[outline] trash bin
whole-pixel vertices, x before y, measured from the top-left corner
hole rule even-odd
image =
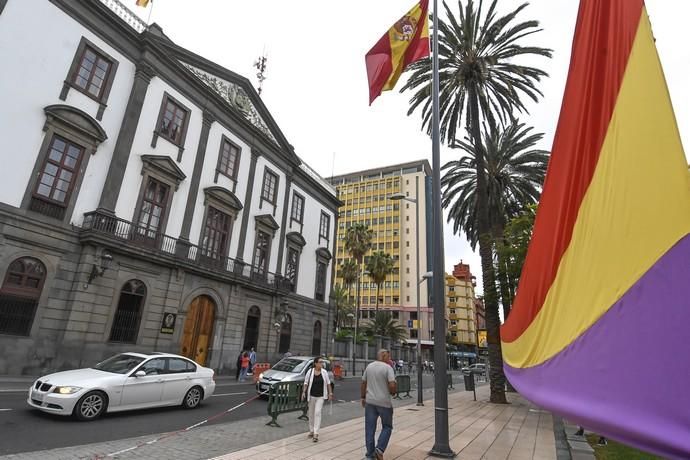
[[[471,372],[470,374],[464,374],[464,382],[465,390],[468,391],[474,391],[475,389],[475,385],[474,376]]]

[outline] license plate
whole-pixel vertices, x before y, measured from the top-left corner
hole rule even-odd
[[[34,399],[42,402],[44,398],[43,394],[37,392],[33,392],[32,395],[32,399]]]

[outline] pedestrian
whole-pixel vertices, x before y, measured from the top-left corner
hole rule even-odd
[[[327,372],[323,370],[323,362],[321,357],[314,358],[314,367],[308,371],[305,377],[305,382],[302,393],[302,400],[307,399],[309,406],[308,412],[309,422],[309,429],[308,438],[312,438],[314,442],[318,442],[319,431],[321,423],[323,405],[326,400],[333,400],[333,392],[331,383]]]
[[[286,358],[288,358],[292,356],[292,353],[288,350],[284,355],[283,357]]]
[[[383,454],[389,442],[393,427],[393,418],[392,395],[396,394],[397,388],[395,376],[393,369],[388,363],[391,354],[385,349],[378,351],[377,360],[369,364],[363,373],[361,387],[361,403],[365,410],[365,433],[366,459],[383,459]],[[374,438],[379,417],[381,419],[382,429],[377,442]]]
[[[237,358],[236,365],[236,381],[239,381],[239,379],[241,371],[242,356],[244,352],[245,351],[240,351],[240,352]]]
[[[257,359],[256,357],[256,353],[254,347],[251,347],[251,350],[249,354],[250,364],[249,369],[249,373],[253,374],[253,369]]]
[[[239,381],[243,382],[247,376],[247,375],[249,368],[250,358],[249,360],[249,355],[246,351],[242,353],[241,362],[241,369]]]

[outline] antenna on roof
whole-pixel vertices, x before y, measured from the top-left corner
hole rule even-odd
[[[258,82],[259,82],[257,91],[260,97],[261,96],[263,83],[266,78],[265,74],[266,70],[267,62],[267,58],[265,50],[265,46],[261,56],[255,61],[254,66],[258,71],[256,75]]]

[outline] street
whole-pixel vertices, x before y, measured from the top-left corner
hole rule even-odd
[[[107,414],[94,422],[80,422],[71,417],[55,416],[27,407],[26,396],[29,383],[4,383],[0,389],[0,455],[64,447],[122,439],[132,437],[180,430],[213,417],[207,424],[221,424],[266,415],[267,400],[254,399],[228,413],[223,412],[255,397],[254,385],[248,384],[237,384],[234,379],[217,378],[215,394],[197,409],[188,411],[174,407]],[[346,379],[336,382],[335,392],[336,404],[342,404],[359,399],[360,380],[356,379]],[[433,376],[424,374],[424,386],[426,390],[433,388]],[[412,389],[416,389],[416,377],[412,374]],[[461,388],[463,383],[459,382],[454,385]],[[410,394],[416,399],[416,391]]]

